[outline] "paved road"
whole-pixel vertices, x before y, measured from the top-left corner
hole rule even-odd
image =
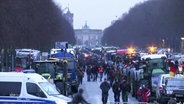
[[[89,82],[87,82],[86,73],[83,80],[83,84],[79,86],[81,87],[79,88],[83,88],[84,90],[84,96],[87,100],[89,102],[92,104],[102,104],[101,97],[101,91],[100,86],[101,82],[99,80],[94,82],[93,81]],[[112,104],[110,103],[114,104],[111,102],[114,102],[114,95],[112,91],[112,89],[110,89],[109,93],[108,104]],[[130,95],[129,96],[129,100],[128,98],[129,104],[134,104],[138,102],[137,100]],[[123,100],[119,101],[122,102],[122,101]],[[121,100],[121,97],[120,98]]]

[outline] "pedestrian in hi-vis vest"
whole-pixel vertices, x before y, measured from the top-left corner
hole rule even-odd
[[[103,74],[104,70],[102,66],[101,65],[98,69],[98,71],[100,75],[100,81],[102,81]]]

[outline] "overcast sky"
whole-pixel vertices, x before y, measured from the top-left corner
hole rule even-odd
[[[109,26],[110,26],[112,21],[117,19],[121,17],[123,13],[127,13],[131,7],[132,7],[138,3],[141,3],[147,0],[54,0],[59,6],[62,10],[69,6],[69,8],[70,12],[74,13],[74,29],[81,29],[83,25],[84,25],[86,21],[87,23],[91,29],[104,29]]]

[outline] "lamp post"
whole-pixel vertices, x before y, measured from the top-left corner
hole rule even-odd
[[[181,37],[181,51],[183,51],[184,47],[184,37]]]
[[[64,90],[63,94],[66,96],[67,96],[67,72],[68,74],[67,65],[67,61],[65,60],[63,61],[64,67],[63,76]]]
[[[66,97],[67,95],[67,91],[68,93],[67,88],[68,75],[67,62],[66,55],[67,53],[68,43],[65,44],[64,53],[64,58],[63,62],[64,66],[63,76],[64,80],[63,78],[64,86],[64,92],[63,92]]]
[[[165,48],[165,41],[166,40],[162,39],[162,48]]]

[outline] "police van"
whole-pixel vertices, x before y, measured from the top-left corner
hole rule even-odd
[[[69,104],[72,100],[71,98],[61,95],[56,89],[54,85],[53,85],[40,75],[36,73],[32,73],[14,72],[0,72],[0,103],[13,104],[18,104],[22,103],[27,104]]]

